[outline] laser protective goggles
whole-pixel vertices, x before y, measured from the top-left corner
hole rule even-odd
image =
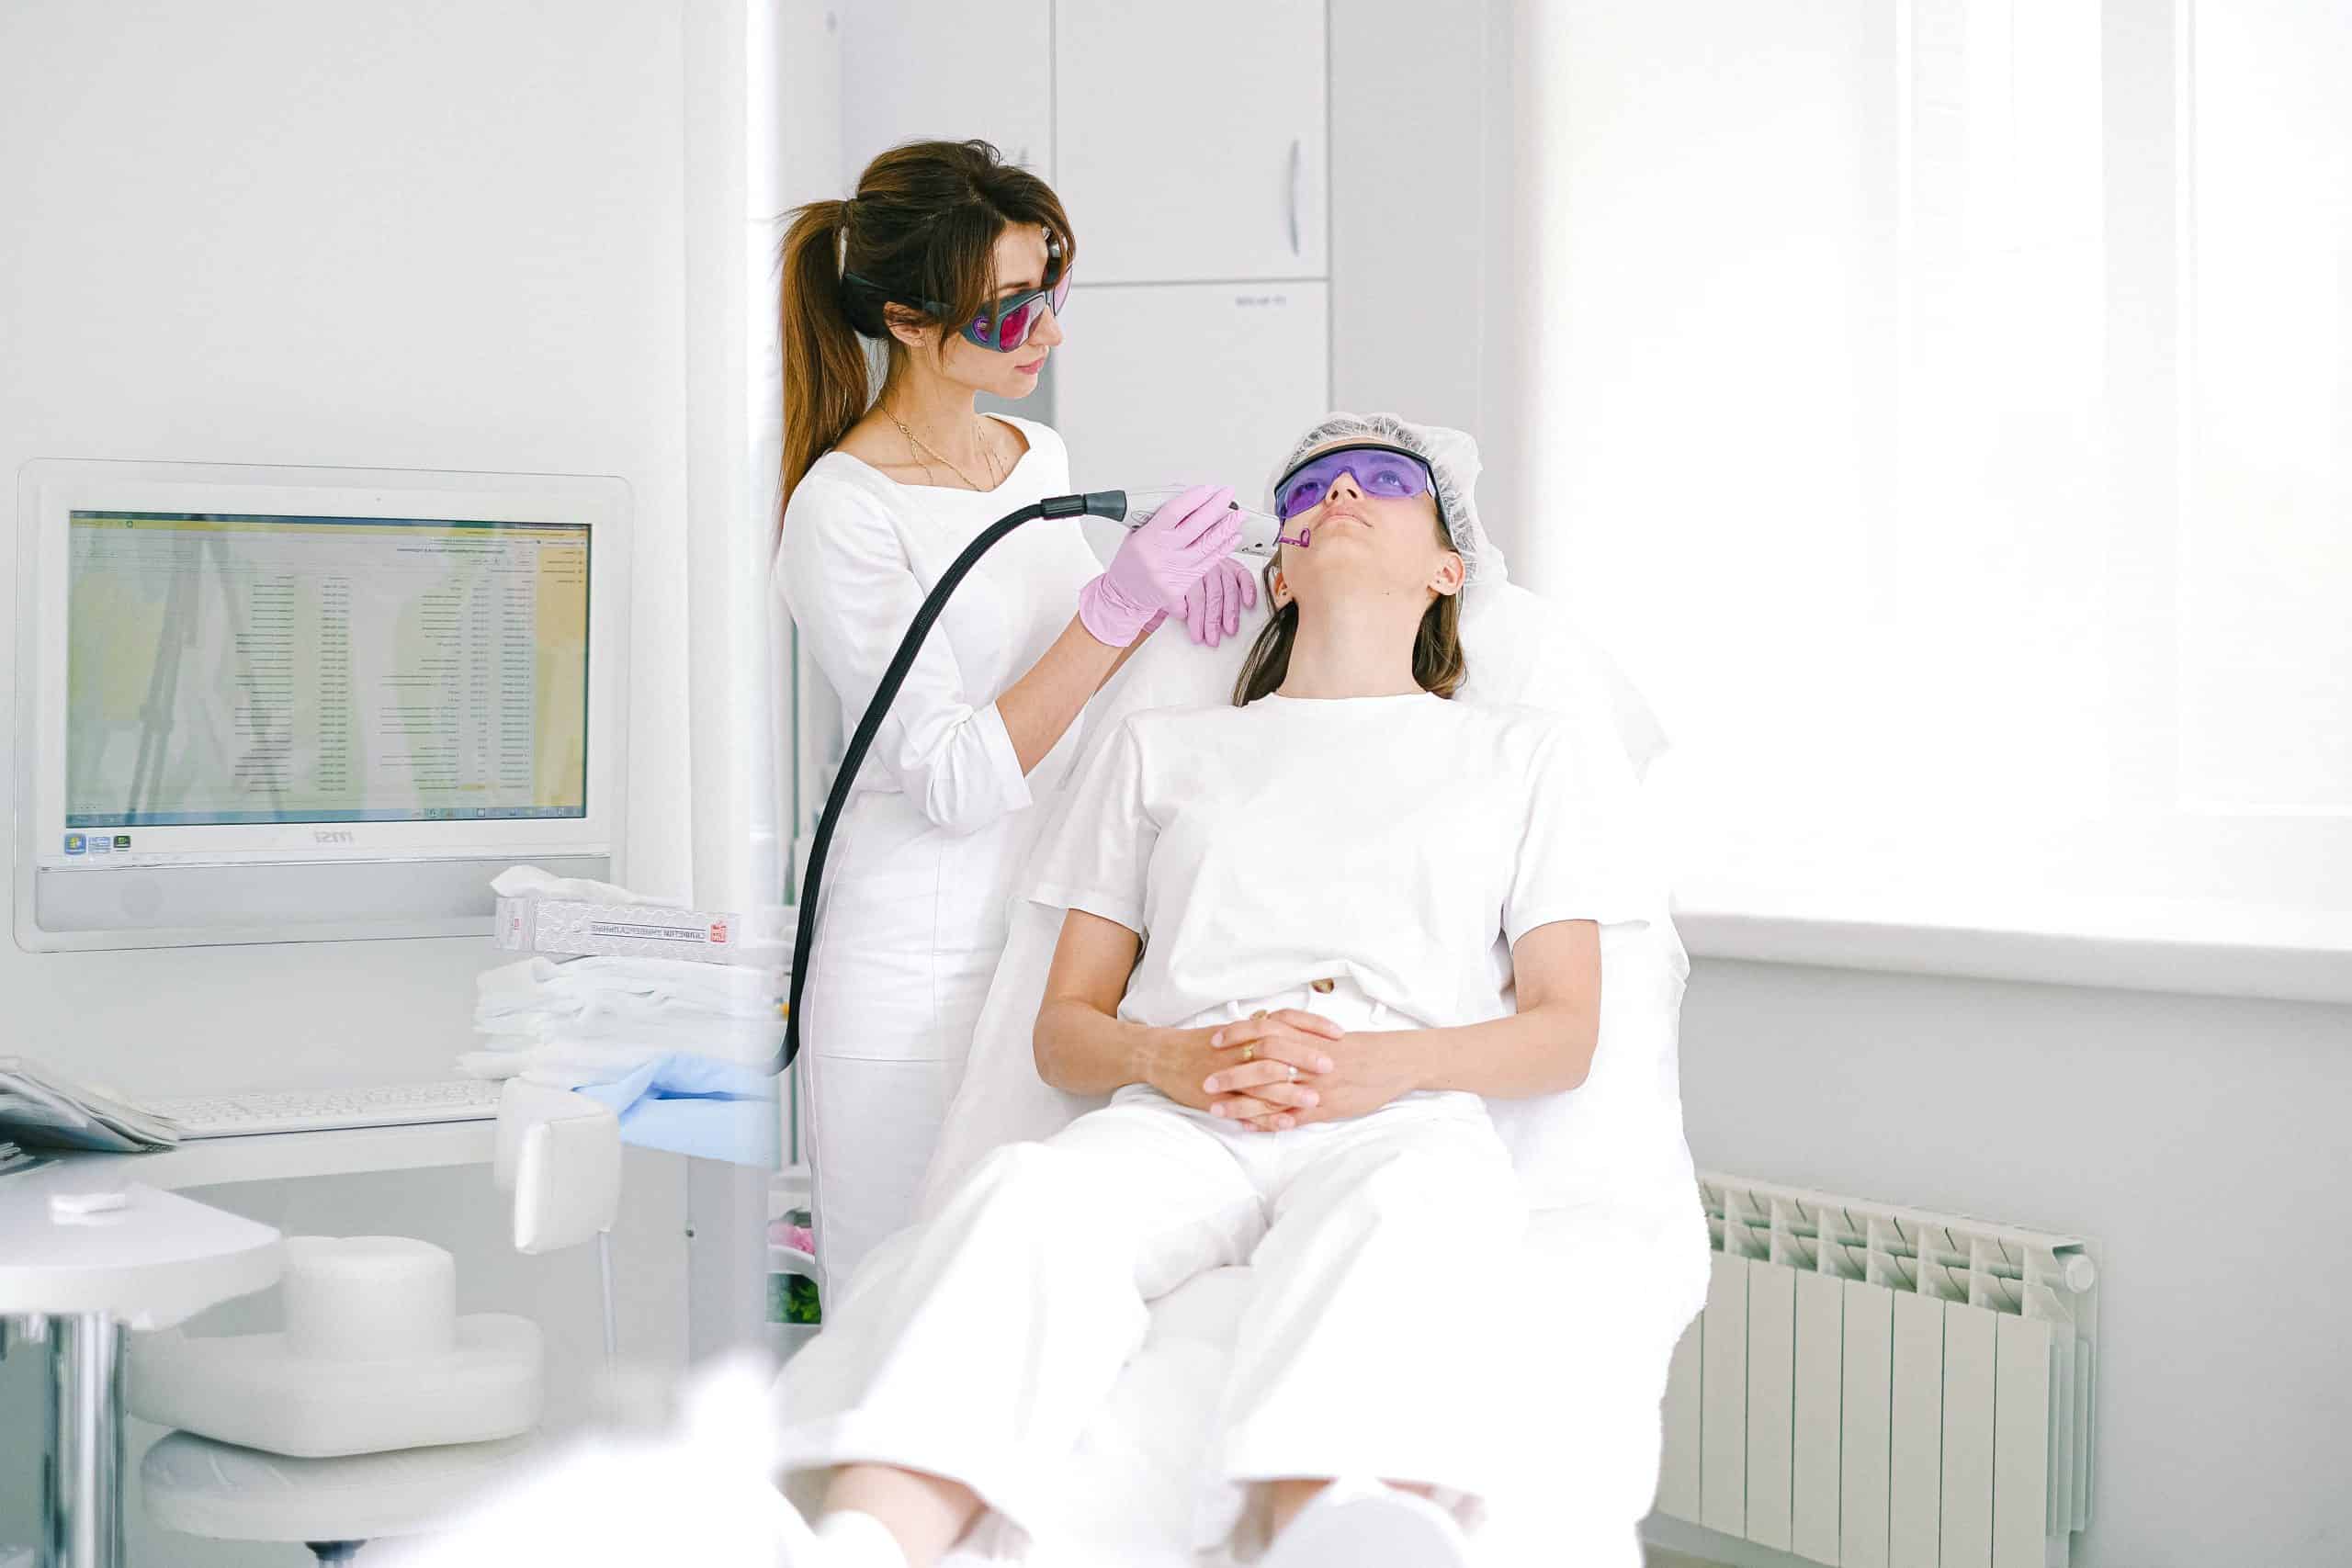
[[[1071,286],[1071,269],[1062,265],[1059,245],[1048,244],[1047,279],[1044,288],[1002,299],[965,324],[958,334],[977,346],[997,353],[1010,353],[1021,348],[1041,315],[1040,304],[1047,305],[1058,317],[1064,310]],[[942,302],[916,298],[901,298],[868,279],[845,272],[843,280],[870,290],[894,302],[908,305],[944,321],[953,308]]]
[[[1385,443],[1351,443],[1318,452],[1288,470],[1275,485],[1273,498],[1276,519],[1286,523],[1323,503],[1333,482],[1344,472],[1353,478],[1358,488],[1368,497],[1405,499],[1436,491],[1434,474],[1428,461],[1418,454]],[[1444,510],[1442,500],[1438,503],[1442,521]]]

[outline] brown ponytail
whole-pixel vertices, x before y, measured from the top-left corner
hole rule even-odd
[[[963,324],[995,299],[994,247],[1006,226],[1018,223],[1041,225],[1064,270],[1075,260],[1075,242],[1058,197],[1035,174],[1004,163],[996,147],[983,141],[910,142],[879,154],[861,175],[854,199],[817,201],[795,209],[780,247],[779,328],[784,385],[777,519],[809,467],[844,438],[875,400],[865,339],[877,341],[888,353],[883,392],[901,372],[908,351],[889,331],[890,324]],[[949,307],[944,317],[921,307],[924,299]]]
[[[784,420],[778,513],[815,459],[840,441],[866,410],[868,372],[865,353],[840,303],[837,261],[848,203],[828,199],[797,209],[782,243],[779,318]]]

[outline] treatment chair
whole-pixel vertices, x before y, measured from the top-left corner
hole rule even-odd
[[[1661,1404],[1673,1346],[1704,1303],[1709,1238],[1681,1128],[1675,1038],[1688,964],[1662,895],[1647,923],[1604,926],[1601,1038],[1586,1084],[1564,1095],[1493,1105],[1497,1122],[1518,1163],[1533,1211],[1518,1301],[1524,1353],[1517,1479],[1489,1502],[1484,1532],[1499,1562],[1573,1562],[1586,1568],[1638,1568],[1637,1522],[1650,1510],[1659,1472]],[[1207,1272],[1152,1303],[1148,1336],[1069,1463],[1065,1548],[1071,1559],[1154,1568],[1188,1563],[1194,1500],[1214,1439],[1216,1396],[1250,1288],[1248,1268]],[[1102,1102],[1050,1089],[1035,1072],[1031,1032],[1064,911],[1020,902],[956,1097],[942,1120],[902,1114],[809,1143],[828,1163],[818,1180],[900,1189],[910,1168],[928,1166],[919,1212],[932,1213],[992,1148],[1045,1136]],[[1559,610],[1505,581],[1467,592],[1461,623],[1470,678],[1456,700],[1538,705],[1573,716],[1589,746],[1623,755],[1631,810],[1640,811],[1639,777],[1665,743],[1646,705],[1600,650],[1561,624]],[[1262,607],[1216,651],[1161,637],[1148,642],[1089,708],[1074,767],[1132,711],[1227,702]],[[1423,1315],[1446,1298],[1442,1279],[1399,1295],[1394,1377],[1412,1377],[1415,1337],[1443,1326]],[[1005,1545],[1003,1521],[987,1515],[949,1559],[950,1568],[977,1568]],[[805,1477],[791,1489],[805,1512],[819,1501]]]

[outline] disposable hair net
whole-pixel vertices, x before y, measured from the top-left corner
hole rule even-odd
[[[1391,413],[1358,414],[1334,412],[1306,430],[1269,478],[1267,492],[1271,511],[1276,487],[1291,468],[1317,449],[1360,441],[1381,442],[1417,454],[1430,464],[1442,514],[1448,524],[1454,548],[1464,563],[1464,584],[1507,581],[1506,558],[1483,527],[1476,504],[1475,484],[1481,468],[1476,443],[1467,433],[1443,426],[1416,423]]]

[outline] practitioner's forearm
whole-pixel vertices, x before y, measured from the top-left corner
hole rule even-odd
[[[1114,649],[1093,639],[1074,615],[1057,640],[1035,664],[999,695],[996,705],[1023,774],[1030,773],[1060,739],[1088,701],[1134,652],[1134,648]]]
[[[1466,1026],[1349,1035],[1347,1044],[1389,1052],[1398,1072],[1419,1089],[1465,1090],[1498,1099],[1529,1098],[1578,1088],[1587,1077],[1597,1043],[1597,1010],[1563,1001],[1526,1009],[1510,1017]]]
[[[1114,659],[1097,682],[1095,690],[1099,692],[1148,641],[1150,634],[1147,634],[1118,651]]]

